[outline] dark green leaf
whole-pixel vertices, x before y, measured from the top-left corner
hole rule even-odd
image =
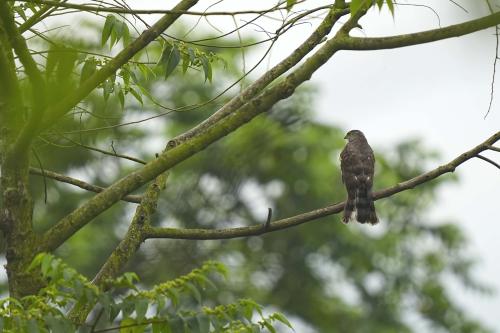
[[[198,325],[199,333],[208,333],[210,330],[210,322],[209,318],[205,315],[204,314],[200,314],[196,316],[197,322],[198,320]]]
[[[165,65],[166,68],[165,73],[165,78],[167,78],[174,70],[179,63],[180,61],[180,53],[176,45],[175,45],[171,48],[170,53],[168,59]]]
[[[186,281],[185,286],[189,291],[190,291],[193,296],[197,301],[200,305],[202,301],[202,299],[201,294],[197,288],[196,287],[196,286],[191,283],[187,282]]]
[[[136,318],[138,321],[142,321],[144,318],[148,308],[148,300],[146,299],[138,299],[140,300],[136,300],[135,309],[136,314]]]
[[[212,70],[211,65],[208,59],[204,54],[200,59],[203,69],[205,76],[205,81],[208,79],[211,83],[212,79]]]

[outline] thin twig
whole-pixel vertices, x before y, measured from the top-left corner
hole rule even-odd
[[[76,186],[89,191],[97,193],[102,192],[105,188],[87,183],[81,180],[77,179],[64,175],[51,171],[30,167],[29,170],[30,174],[35,175],[43,176],[45,181],[45,178],[50,178],[54,180]],[[128,195],[124,197],[121,200],[133,203],[140,203],[142,196],[136,195]]]
[[[268,229],[270,225],[272,217],[272,212],[273,214],[272,208],[269,207],[268,210],[268,214],[266,222],[264,226],[264,229]]]
[[[485,161],[491,164],[499,169],[500,169],[500,164],[499,164],[488,158],[478,154],[476,157]]]
[[[492,150],[498,152],[500,152],[500,147],[496,147],[492,145],[491,145],[487,147],[489,148],[487,149]]]

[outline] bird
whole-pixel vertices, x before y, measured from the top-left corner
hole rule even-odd
[[[348,141],[345,146],[340,155],[340,160],[342,179],[347,191],[347,199],[342,220],[346,224],[353,219],[352,214],[356,215],[354,219],[363,224],[368,223],[373,225],[378,223],[378,218],[376,213],[372,195],[372,191],[375,163],[375,158],[372,150],[364,134],[359,130],[350,130],[344,138]]]

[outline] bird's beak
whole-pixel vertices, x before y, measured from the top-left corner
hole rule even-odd
[[[345,137],[344,135],[344,139],[347,139],[347,133]]]

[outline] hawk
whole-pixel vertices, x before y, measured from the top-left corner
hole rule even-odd
[[[378,221],[372,196],[372,190],[375,160],[373,152],[364,135],[360,130],[352,130],[347,133],[345,137],[348,141],[340,155],[342,180],[346,188],[348,197],[344,209],[344,215],[342,221],[347,224],[351,219],[352,212],[355,212],[355,219],[360,223],[365,223],[376,224]]]

